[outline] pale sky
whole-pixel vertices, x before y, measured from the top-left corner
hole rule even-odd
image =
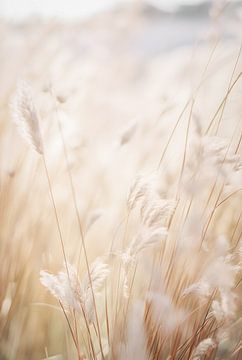
[[[119,3],[125,3],[133,1],[131,0],[58,0],[0,0],[0,16],[9,19],[22,19],[35,14],[45,17],[50,17],[71,18],[84,18],[98,11]],[[158,6],[171,8],[182,3],[198,3],[202,0],[149,0],[150,3],[156,3]]]

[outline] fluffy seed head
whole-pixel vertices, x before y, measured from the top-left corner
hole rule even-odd
[[[22,82],[18,84],[16,93],[12,101],[11,106],[14,121],[18,127],[23,136],[30,145],[33,146],[36,151],[41,154],[43,153],[42,144],[40,133],[38,115],[33,101],[31,88],[29,84],[25,82]]]
[[[216,345],[213,339],[209,338],[207,338],[199,343],[197,347],[195,349],[191,357],[192,360],[199,360],[203,358],[208,352],[209,351],[215,347]]]
[[[109,272],[108,266],[99,259],[96,259],[90,267],[90,279],[88,274],[85,274],[82,281],[79,280],[77,271],[73,265],[67,263],[68,273],[65,271],[59,272],[56,276],[45,271],[40,271],[40,282],[49,290],[51,294],[59,300],[63,305],[84,313],[89,322],[92,323],[94,319],[94,306],[92,294],[92,288],[95,295],[97,296]]]

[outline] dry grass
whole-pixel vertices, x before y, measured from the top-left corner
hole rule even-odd
[[[2,60],[2,73],[8,72],[8,79],[3,77],[1,101],[0,230],[0,257],[1,261],[0,284],[0,359],[170,359],[241,359],[241,266],[242,262],[241,223],[242,178],[241,149],[241,50],[239,44],[230,42],[226,45],[218,42],[198,47],[192,57],[190,48],[177,50],[146,63],[146,79],[127,88],[135,68],[145,66],[137,60],[113,58],[112,67],[102,72],[102,64],[96,54],[89,56],[91,66],[66,46],[58,49],[58,28],[44,25],[33,40],[27,30],[29,41],[27,47],[6,24],[1,31],[1,36],[8,34],[10,41],[2,45],[4,51],[19,43],[19,58],[16,64]],[[9,107],[20,75],[32,82],[32,88],[20,86],[13,106]],[[30,147],[20,137],[11,119],[12,113],[27,137]],[[27,55],[31,52],[32,61],[26,65]],[[123,60],[123,73],[117,73]],[[41,44],[36,38],[47,40]]]

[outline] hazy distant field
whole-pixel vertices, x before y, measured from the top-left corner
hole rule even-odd
[[[103,13],[81,23],[35,20],[13,25],[3,20],[0,24],[0,276],[0,360],[49,359],[111,359],[134,360],[177,359],[241,359],[241,302],[242,226],[241,219],[242,183],[241,138],[242,132],[241,33],[239,5],[220,7],[215,6],[208,17],[208,7],[192,8],[172,15],[147,7],[123,7]]]

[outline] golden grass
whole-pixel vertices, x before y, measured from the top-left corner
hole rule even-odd
[[[242,194],[241,153],[241,47],[231,42],[227,48],[219,43],[198,48],[191,61],[190,50],[179,50],[164,56],[148,66],[147,90],[137,84],[130,90],[125,82],[132,75],[133,65],[127,60],[127,79],[118,74],[116,80],[111,70],[102,75],[94,56],[91,61],[93,68],[82,83],[75,80],[75,74],[84,78],[88,69],[78,70],[86,62],[72,56],[74,50],[56,49],[57,54],[51,54],[58,41],[56,30],[44,25],[39,38],[49,39],[39,48],[32,42],[27,48],[20,45],[21,57],[15,65],[4,63],[3,67],[10,75],[3,85],[6,90],[1,99],[0,231],[0,256],[1,260],[0,285],[0,359],[203,359],[239,359],[241,355],[241,207]],[[33,83],[25,102],[17,102],[10,112],[9,105],[17,83],[16,74],[21,74]],[[28,137],[35,146],[31,148],[22,140],[11,120],[13,110],[17,121],[26,121]],[[31,66],[23,65],[30,50],[32,55]],[[113,58],[113,67],[120,65],[119,59]],[[102,93],[102,86],[109,98],[108,102]],[[39,126],[32,126],[37,117]],[[46,66],[47,54],[51,62]],[[51,78],[51,86],[45,84]],[[118,91],[113,93],[115,83]],[[154,92],[153,98],[147,95]]]

